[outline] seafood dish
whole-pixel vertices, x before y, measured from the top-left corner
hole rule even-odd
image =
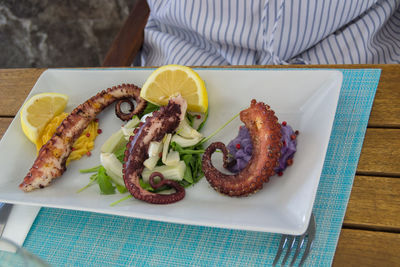
[[[228,148],[221,142],[213,142],[204,151],[200,149],[196,152],[204,153],[201,160],[201,168],[197,175],[203,174],[212,187],[218,192],[231,197],[238,197],[247,196],[260,190],[270,177],[276,174],[282,176],[284,169],[293,163],[293,157],[296,150],[296,137],[298,133],[293,131],[285,122],[279,123],[274,111],[266,104],[253,99],[248,108],[240,111],[240,120],[245,124],[240,128],[238,137],[230,142]],[[142,122],[135,126],[124,146],[123,160],[119,168],[115,173],[120,173],[116,180],[119,185],[123,185],[133,198],[153,204],[167,204],[177,202],[185,197],[185,189],[180,183],[169,178],[155,168],[157,162],[161,161],[169,166],[184,165],[180,155],[177,151],[186,145],[179,142],[183,140],[187,143],[189,139],[179,136],[187,120],[187,102],[181,95],[170,97],[168,104],[143,117]],[[19,187],[26,192],[49,186],[54,179],[61,176],[66,169],[66,161],[72,150],[72,145],[88,125],[105,108],[115,102],[115,114],[123,121],[131,120],[133,116],[142,114],[148,102],[140,97],[140,88],[132,84],[122,84],[102,91],[74,109],[62,122],[50,140],[41,148],[37,157],[28,173]],[[217,149],[223,153],[223,166],[234,174],[226,174],[217,170],[212,163],[211,156]],[[206,139],[193,128],[186,126],[189,132],[194,133],[195,141],[186,146],[192,147],[204,143]],[[148,172],[147,182],[150,189],[142,187],[145,170]],[[125,103],[129,103],[130,108],[129,112],[123,112],[121,106]],[[169,189],[169,193],[158,193],[159,188]],[[166,161],[166,154],[175,160]],[[157,147],[157,154],[152,153],[155,144]],[[159,149],[163,144],[166,148],[166,152]],[[170,143],[173,144],[173,151],[169,152]],[[186,170],[183,166],[181,178]],[[165,141],[169,134],[170,139]],[[136,101],[135,106],[131,100]]]

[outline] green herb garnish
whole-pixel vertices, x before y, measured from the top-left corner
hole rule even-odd
[[[208,108],[205,114],[205,116],[203,120],[199,126],[198,125],[197,131],[200,131],[202,129],[206,122],[208,118],[209,110]]]
[[[119,193],[123,194],[121,193],[126,193],[128,191],[126,187],[124,186],[122,186],[118,184],[116,184],[116,187],[119,192]]]
[[[97,166],[92,168],[86,169],[84,169],[80,170],[80,173],[91,173],[96,172],[98,171],[100,167],[103,167],[100,165]]]
[[[100,167],[97,174],[97,182],[99,186],[100,190],[100,193],[103,194],[107,195],[110,194],[115,194],[115,188],[112,183],[111,180],[112,179],[108,176],[104,167]]]
[[[241,114],[239,113],[237,114],[230,119],[223,125],[220,127],[210,135],[207,137],[202,139],[199,143],[200,144],[202,144],[206,142],[213,137],[218,133],[231,122]]]
[[[77,191],[77,193],[81,193],[80,192],[86,189],[92,185],[97,181],[97,174],[93,174],[90,178],[90,180],[89,184],[88,184]]]
[[[192,128],[194,123],[195,117],[196,116],[189,114],[191,113],[186,112],[186,117],[188,121],[188,123]]]
[[[77,193],[78,193],[84,190],[89,187],[93,184],[97,182],[97,185],[98,183],[100,189],[100,193],[106,195],[111,194],[115,194],[115,188],[117,188],[119,192],[123,193],[126,192],[123,186],[119,186],[119,185],[114,186],[111,178],[108,176],[104,167],[100,165],[93,168],[82,170],[80,170],[81,173],[85,173],[96,172],[90,177],[90,181],[89,184],[82,188],[77,191]]]
[[[178,182],[183,186],[187,187],[192,185],[198,182],[204,175],[202,171],[202,159],[201,154],[205,151],[202,145],[200,144],[185,148],[183,148],[173,141],[170,146],[173,150],[177,151],[180,155],[181,160],[185,162],[186,167],[184,175],[183,180]]]
[[[202,155],[205,151],[203,144],[212,138],[237,117],[240,115],[238,113],[209,136],[204,138],[197,144],[189,147],[182,147],[178,144],[172,141],[169,147],[173,150],[178,152],[181,160],[183,160],[186,166],[183,179],[182,181],[178,181],[184,188],[188,187],[198,182],[204,175],[202,168]],[[106,170],[102,165],[79,171],[82,173],[88,173],[95,172],[90,178],[90,183],[77,192],[80,192],[92,185],[97,183],[100,189],[100,194],[116,194],[116,188],[118,192],[123,193],[127,192],[127,190],[124,186],[114,183],[111,178],[107,174]],[[156,190],[147,183],[140,179],[140,185],[142,188],[151,192],[159,192],[169,188],[166,186]],[[123,163],[126,148],[124,145],[113,152],[120,162]],[[159,109],[161,107],[148,102],[147,106],[141,117],[146,114],[150,113]],[[196,116],[186,113],[186,117],[190,126],[193,127]],[[199,126],[197,130],[200,131],[205,124],[208,118],[208,110],[206,111],[204,119]],[[132,195],[128,195],[117,201],[116,201],[110,205],[114,206],[123,201],[132,198]],[[161,158],[160,158],[156,165],[163,165]]]
[[[132,195],[128,195],[126,196],[121,199],[114,202],[110,204],[110,206],[114,206],[128,199],[133,198],[133,197]]]
[[[113,152],[117,158],[122,164],[124,163],[124,159],[125,155],[126,146],[123,146]]]

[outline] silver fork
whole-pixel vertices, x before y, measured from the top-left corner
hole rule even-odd
[[[1,238],[5,227],[9,216],[13,205],[12,204],[4,203],[0,203],[0,238]]]
[[[310,221],[308,227],[305,232],[305,233],[299,236],[287,235],[283,235],[281,238],[278,250],[272,266],[276,266],[281,256],[284,249],[288,247],[285,255],[282,261],[281,265],[284,266],[290,255],[295,244],[297,239],[297,247],[295,253],[291,262],[289,266],[293,266],[301,250],[304,246],[305,241],[307,236],[308,238],[307,244],[300,262],[298,266],[302,266],[307,258],[312,248],[312,245],[315,238],[316,228],[316,224],[314,214],[311,214]]]

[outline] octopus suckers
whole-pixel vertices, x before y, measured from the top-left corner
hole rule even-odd
[[[185,190],[178,182],[166,179],[159,173],[153,173],[150,180],[153,187],[156,189],[162,186],[167,186],[175,190],[174,193],[166,195],[159,194],[145,190],[140,185],[141,174],[144,168],[144,162],[148,157],[147,152],[151,141],[161,141],[165,134],[175,132],[186,113],[187,105],[186,101],[180,96],[171,98],[167,106],[163,107],[158,111],[153,113],[151,117],[146,118],[145,123],[140,125],[136,133],[129,141],[126,148],[123,170],[123,177],[126,187],[134,198],[154,204],[167,204],[176,202],[184,198],[185,194]],[[162,180],[158,183],[154,183],[154,179],[157,175]]]
[[[228,151],[225,145],[220,142],[215,142],[209,145],[203,155],[202,164],[202,169],[207,180],[216,191],[231,196],[247,196],[256,192],[262,188],[264,183],[269,181],[269,177],[274,174],[274,168],[278,163],[280,153],[281,141],[281,127],[273,110],[266,104],[252,99],[250,107],[240,112],[240,118],[249,132],[253,149],[251,159],[245,168],[237,174],[227,175],[222,173],[215,168],[211,161],[211,156],[217,149],[221,150],[223,154],[224,166],[228,166]]]
[[[124,84],[117,87],[116,86],[103,90],[77,107],[68,115],[57,129],[55,134],[51,138],[40,150],[38,156],[19,187],[23,191],[27,192],[47,186],[56,178],[62,175],[66,169],[65,162],[72,150],[72,146],[75,141],[82,133],[89,123],[103,110],[108,106],[118,100],[129,98],[134,98],[137,103],[137,108],[128,115],[131,116],[136,112],[142,112],[147,102],[140,98],[140,88],[134,85],[128,85]]]

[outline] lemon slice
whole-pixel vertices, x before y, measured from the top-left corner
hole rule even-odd
[[[42,93],[33,96],[28,100],[26,102],[22,107],[20,115],[22,130],[29,140],[36,144],[39,140],[41,134],[44,128],[51,119],[55,116],[59,115],[65,108],[68,101],[68,96],[63,94],[55,93]]]
[[[158,105],[167,105],[169,98],[179,94],[188,102],[188,111],[199,112],[205,113],[208,108],[208,99],[207,92],[204,81],[200,77],[194,70],[188,67],[179,65],[166,65],[155,70],[146,81],[141,90],[140,96],[151,103]]]

